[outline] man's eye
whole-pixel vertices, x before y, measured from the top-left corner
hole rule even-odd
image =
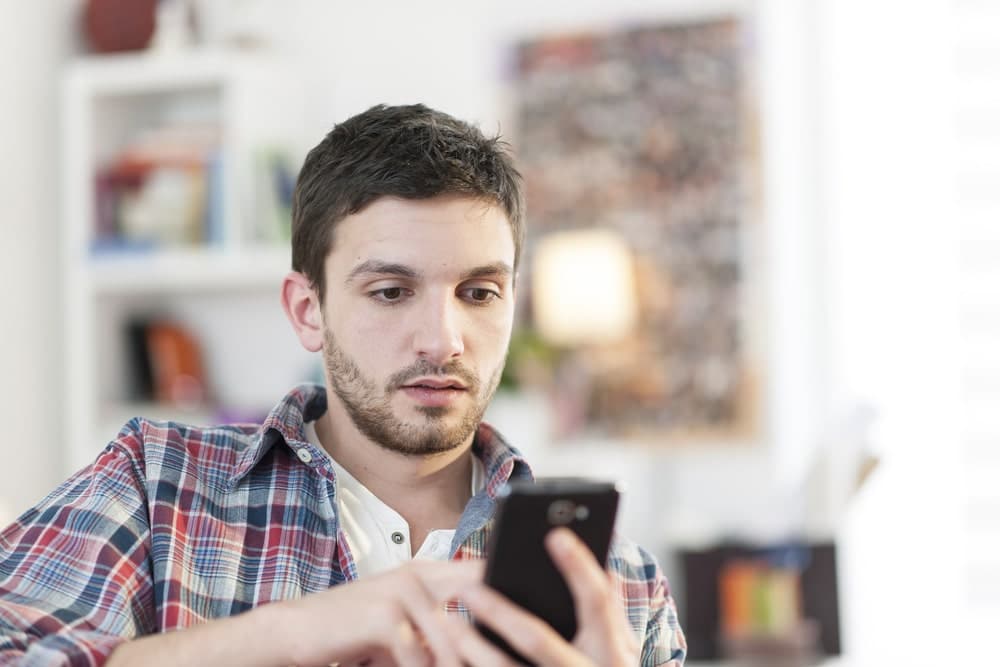
[[[370,294],[378,300],[385,302],[393,302],[401,300],[404,295],[404,290],[400,287],[390,287],[373,291]]]
[[[465,291],[466,297],[472,302],[479,304],[484,304],[492,302],[494,299],[499,298],[499,294],[493,290],[485,288],[470,288]]]

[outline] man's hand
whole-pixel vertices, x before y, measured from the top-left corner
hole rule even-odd
[[[108,665],[212,665],[219,664],[324,666],[328,665],[377,667],[382,665],[460,667],[462,663],[455,641],[467,642],[479,635],[465,622],[449,628],[443,603],[482,581],[484,565],[481,561],[441,562],[413,561],[399,568],[371,578],[339,586],[295,600],[268,604],[236,617],[217,620],[181,631],[145,637],[119,646],[112,655]]]
[[[478,621],[488,626],[521,653],[542,667],[567,667],[571,666],[632,667],[638,664],[640,648],[628,622],[622,605],[610,575],[603,571],[586,546],[569,529],[559,528],[550,532],[546,539],[546,547],[566,581],[574,599],[578,631],[571,645],[546,623],[517,606],[500,594],[483,585],[471,588],[460,596]],[[497,667],[517,664],[508,656],[477,634],[462,633],[462,622],[449,618],[448,628],[464,662],[481,667]]]
[[[461,663],[451,635],[446,628],[445,602],[483,579],[483,563],[479,561],[445,562],[414,561],[387,573],[283,604],[285,617],[281,624],[298,645],[294,657],[297,665],[324,665],[337,662],[343,667],[350,665],[432,665],[444,667],[460,667]],[[466,626],[468,637],[476,634],[473,628]]]

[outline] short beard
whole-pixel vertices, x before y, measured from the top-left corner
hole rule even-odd
[[[391,376],[381,392],[373,380],[366,378],[356,363],[336,342],[331,331],[324,326],[323,355],[328,382],[357,429],[372,442],[387,450],[409,456],[425,456],[443,453],[462,446],[476,430],[498,385],[504,364],[500,364],[488,381],[483,392],[479,377],[456,360],[439,367],[422,359]],[[457,424],[449,426],[444,420],[452,408],[419,406],[418,410],[424,417],[423,424],[409,423],[398,418],[393,412],[391,398],[408,380],[433,375],[449,375],[461,379],[473,400],[473,405],[462,415]]]

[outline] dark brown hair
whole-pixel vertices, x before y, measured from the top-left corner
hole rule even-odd
[[[425,199],[444,194],[467,195],[501,207],[509,218],[515,246],[515,270],[519,261],[524,235],[524,199],[521,176],[514,166],[509,145],[497,136],[488,138],[476,127],[418,103],[405,106],[375,106],[335,126],[307,156],[298,177],[292,205],[292,268],[309,278],[322,300],[325,288],[324,261],[334,242],[334,230],[337,222],[385,196],[413,199]]]

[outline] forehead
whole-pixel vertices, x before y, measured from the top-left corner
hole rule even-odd
[[[327,275],[344,276],[360,263],[373,260],[405,264],[422,273],[460,272],[476,266],[500,262],[512,266],[515,252],[513,234],[509,220],[501,207],[475,198],[456,196],[441,196],[428,199],[412,200],[385,197],[377,200],[358,213],[350,215],[337,223],[333,244],[326,261]]]

